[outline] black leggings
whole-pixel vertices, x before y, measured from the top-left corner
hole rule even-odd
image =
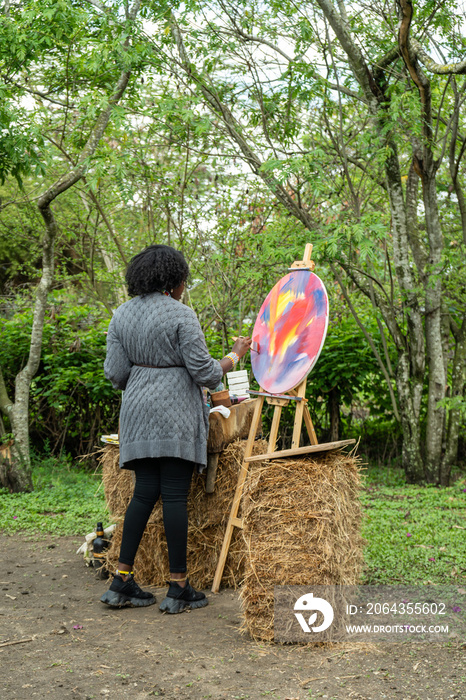
[[[127,465],[135,471],[136,479],[134,494],[126,512],[119,561],[129,567],[133,567],[135,556],[148,520],[156,503],[161,495],[163,504],[163,519],[169,554],[170,573],[185,573],[187,569],[186,561],[188,520],[187,511],[187,499],[195,463],[180,458],[162,457],[160,458],[148,458],[135,460]]]

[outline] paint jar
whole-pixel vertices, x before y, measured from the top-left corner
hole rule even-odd
[[[212,402],[214,407],[221,405],[228,407],[232,406],[231,405],[231,401],[228,389],[221,391],[215,392],[211,394]]]

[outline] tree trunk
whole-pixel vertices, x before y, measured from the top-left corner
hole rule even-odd
[[[398,365],[396,371],[396,381],[403,438],[402,457],[402,467],[409,483],[416,483],[426,478],[421,447],[420,413],[425,370],[425,346],[424,331],[416,288],[417,282],[411,266],[409,238],[410,229],[401,185],[398,158],[394,155],[387,159],[385,166],[392,216],[394,256],[397,279],[403,296],[403,309],[406,320],[406,336],[400,331],[398,338],[391,334],[398,350]]]
[[[427,480],[432,483],[438,483],[440,478],[440,467],[442,460],[442,447],[445,423],[445,408],[438,405],[445,397],[447,381],[445,370],[444,349],[442,339],[442,320],[441,316],[442,306],[442,285],[441,262],[443,243],[437,207],[437,198],[435,178],[430,172],[428,177],[422,178],[424,199],[426,226],[429,240],[429,273],[426,277],[425,294],[425,328],[428,369],[428,392],[426,438],[426,453],[425,460]]]
[[[422,380],[414,381],[410,372],[411,359],[408,352],[400,354],[396,374],[396,380],[398,393],[401,424],[403,436],[402,451],[402,467],[406,475],[408,483],[419,483],[425,479],[423,456],[421,449],[421,435],[420,414],[422,391]]]
[[[446,440],[445,449],[440,468],[440,484],[446,486],[449,484],[451,469],[457,457],[459,433],[461,424],[462,412],[462,403],[465,385],[466,363],[466,320],[464,318],[461,329],[454,328],[453,332],[455,337],[456,342],[452,367],[452,387],[450,399],[453,405],[447,413]]]
[[[330,419],[330,431],[329,442],[339,441],[340,419],[340,394],[338,388],[335,387],[330,390],[327,402]]]
[[[21,431],[22,426],[20,423],[18,435],[16,429],[16,421],[14,413],[14,405],[9,398],[6,389],[2,372],[0,367],[0,413],[8,417],[15,439],[9,439],[1,444],[0,449],[0,485],[7,488],[12,492],[32,491],[32,481],[29,462],[28,439],[28,433],[26,436],[26,443],[24,443],[24,435]],[[7,434],[4,427],[3,416],[0,415],[0,424],[1,437],[5,440]]]
[[[14,404],[8,399],[4,382],[2,377],[2,399],[0,403],[1,410],[9,417],[14,438],[14,442],[11,446],[11,458],[9,462],[9,467],[5,476],[8,482],[3,484],[14,491],[26,491],[32,489],[32,483],[30,465],[29,436],[29,395],[31,382],[37,371],[40,361],[45,314],[47,306],[47,297],[53,281],[54,243],[57,231],[53,217],[49,217],[46,222],[43,246],[41,279],[37,288],[34,306],[33,319],[29,352],[27,363],[17,375],[15,381],[15,399]]]

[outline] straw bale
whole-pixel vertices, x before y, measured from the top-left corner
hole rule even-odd
[[[188,531],[188,562],[190,582],[199,589],[211,588],[223,540],[224,528],[212,526],[201,529],[196,529],[190,524]],[[134,568],[139,584],[164,587],[169,578],[168,555],[163,523],[148,523],[137,553]],[[233,536],[222,580],[222,586],[236,588],[242,580],[244,565],[244,546],[240,532],[236,531]],[[122,528],[118,527],[115,532],[107,557],[108,565],[110,569],[114,568],[118,560],[118,555],[121,542]]]
[[[102,478],[106,502],[108,508],[111,515],[115,518],[124,514],[131,498],[132,491],[134,487],[133,484],[132,472],[128,470],[123,470],[119,468],[119,447],[115,445],[108,445],[102,449],[99,461],[102,467]]]
[[[240,587],[244,619],[243,628],[256,640],[271,641],[273,637],[273,585],[355,585],[360,579],[363,541],[360,534],[361,510],[359,500],[360,478],[358,460],[353,455],[340,452],[329,452],[301,457],[250,463],[239,515],[244,520],[244,531],[235,528],[221,586]],[[210,588],[214,577],[246,442],[238,441],[228,446],[220,456],[214,494],[205,494],[205,475],[194,475],[188,502],[189,521],[188,538],[188,564],[190,579],[197,588]],[[118,469],[118,447],[107,446],[102,459],[104,488],[108,506],[114,518],[119,521],[107,557],[110,570],[116,566],[121,540],[121,524],[133,491],[133,472]],[[160,501],[154,509],[141,542],[134,566],[139,583],[163,587],[169,576],[168,559]],[[254,454],[265,453],[267,445],[264,441],[255,441]]]
[[[228,446],[220,455],[217,472],[215,490],[214,494],[206,494],[205,489],[205,474],[194,474],[188,501],[190,520],[195,526],[199,528],[226,523],[236,485],[244,451],[244,441],[236,441]],[[109,510],[114,519],[124,515],[131,499],[134,487],[134,473],[130,470],[125,469],[121,470],[118,465],[119,453],[117,446],[110,445],[104,448],[100,462],[102,466],[102,476],[106,501]],[[149,522],[155,522],[161,519],[161,508],[156,507]],[[266,443],[262,441],[256,441],[253,454],[257,454],[266,447]]]
[[[190,581],[199,588],[211,587],[219,557],[244,450],[245,441],[238,441],[229,445],[220,455],[217,473],[215,491],[212,495],[205,492],[205,474],[194,474],[188,501],[189,525],[188,530],[188,562]],[[118,447],[108,445],[101,459],[105,494],[108,506],[113,518],[119,521],[107,554],[107,565],[110,570],[114,569],[118,559],[122,533],[122,522],[133,491],[133,471],[118,469]],[[164,586],[169,574],[167,549],[163,525],[162,506],[159,501],[152,512],[137,554],[134,566],[140,585]],[[222,580],[222,586],[236,587],[242,582],[244,565],[244,547],[240,532],[235,528]],[[266,442],[256,441],[253,453],[258,454],[266,448]]]
[[[324,454],[256,463],[246,482],[243,500],[244,528],[242,532],[246,549],[244,582],[240,592],[244,618],[243,628],[256,640],[273,641],[273,585],[355,585],[359,580],[362,563],[362,539],[360,533],[361,509],[358,495],[360,480],[357,458],[337,451]]]

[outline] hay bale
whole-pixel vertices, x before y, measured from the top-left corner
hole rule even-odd
[[[101,454],[98,460],[102,468],[102,478],[106,503],[110,513],[116,519],[124,514],[131,498],[133,489],[133,473],[128,470],[123,470],[119,468],[119,447],[115,445],[107,445],[102,449]]]
[[[251,463],[245,485],[240,514],[244,521],[244,531],[235,528],[221,584],[228,587],[241,586],[244,627],[255,640],[271,641],[273,637],[273,585],[355,585],[360,579],[363,541],[360,534],[361,510],[359,500],[360,477],[357,457],[339,452],[331,452],[318,455]],[[188,561],[190,579],[197,588],[209,588],[213,581],[246,442],[239,441],[228,446],[220,457],[214,494],[205,494],[205,475],[194,474],[189,500]],[[135,562],[138,583],[163,587],[169,576],[168,559],[161,507],[159,502],[154,509],[141,542]],[[104,488],[108,506],[114,518],[120,521],[107,556],[109,569],[116,568],[121,540],[121,523],[133,491],[133,472],[118,469],[118,447],[107,446],[102,460]],[[266,452],[267,442],[256,440],[254,454]]]
[[[192,584],[199,589],[211,588],[223,540],[224,527],[217,527],[213,526],[202,529],[193,528],[190,523],[188,530],[188,557],[189,577]],[[163,523],[149,522],[142,538],[136,557],[134,568],[136,572],[138,582],[142,585],[152,585],[158,587],[164,587],[169,578],[168,555]],[[241,534],[238,530],[233,536],[222,580],[222,586],[236,588],[242,580],[244,565],[244,547]],[[122,528],[118,527],[115,532],[107,558],[109,569],[115,568],[121,543]]]
[[[217,473],[215,492],[211,495],[205,492],[205,474],[194,474],[188,501],[189,525],[188,530],[188,564],[190,580],[197,588],[211,587],[219,557],[244,450],[245,442],[239,441],[229,445],[220,455]],[[118,447],[109,446],[104,449],[101,461],[103,472],[104,491],[109,509],[114,519],[119,521],[107,554],[107,566],[111,571],[116,567],[121,543],[122,521],[133,492],[133,471],[118,469]],[[152,512],[137,554],[134,566],[140,585],[164,586],[169,576],[168,557],[163,524],[162,506],[159,501]],[[244,565],[244,547],[240,531],[235,530],[222,579],[222,586],[236,587],[242,582]],[[254,448],[255,455],[265,450],[267,442],[257,441]]]
[[[243,626],[255,640],[273,641],[273,585],[353,585],[358,583],[361,569],[363,540],[360,533],[361,511],[359,500],[360,477],[357,458],[337,451],[316,456],[307,456],[257,463],[251,469],[246,482],[243,500],[244,540],[246,551],[244,579],[240,594],[242,600],[244,621]]]

